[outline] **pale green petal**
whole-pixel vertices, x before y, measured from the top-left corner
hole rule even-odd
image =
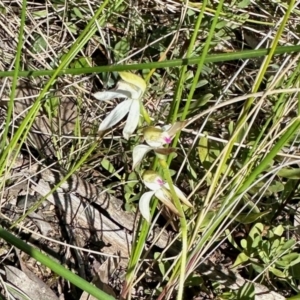
[[[155,191],[159,189],[164,185],[164,181],[163,180],[159,175],[159,174],[152,170],[145,170],[142,176],[143,180],[143,182],[147,188],[148,187],[151,190]]]
[[[132,100],[127,119],[125,126],[123,130],[123,134],[124,138],[128,140],[135,130],[138,125],[140,113],[140,105],[138,100]]]
[[[136,167],[142,160],[146,154],[147,153],[152,150],[152,148],[146,145],[136,145],[138,146],[134,147],[132,155],[133,155],[133,169],[137,168]]]
[[[169,144],[171,141],[171,137],[167,134],[169,133],[165,132],[161,129],[159,127],[149,126],[150,127],[146,127],[143,131],[144,138],[147,144],[152,147],[155,148],[161,148],[164,146],[162,145]]]
[[[174,189],[176,193],[176,194],[183,204],[187,205],[189,207],[193,207],[193,206],[188,200],[186,196],[177,186],[173,185]],[[170,187],[168,183],[165,183],[164,186],[166,189],[170,190]]]
[[[118,92],[117,90],[115,91],[110,90],[110,91],[97,92],[94,94],[93,95],[97,100],[104,101],[112,100],[118,98],[129,98],[127,97],[131,95],[128,92],[120,90]]]
[[[125,117],[125,116],[128,112],[131,106],[132,102],[132,100],[125,100],[116,106],[102,122],[99,127],[99,131],[103,131],[108,129],[112,127]]]
[[[180,214],[179,212],[171,201],[171,196],[167,189],[162,188],[156,191],[155,192],[155,196],[165,205],[174,213],[179,216],[180,216]]]
[[[121,71],[123,72],[119,72],[119,74],[122,79],[122,80],[126,81],[126,82],[134,85],[140,89],[142,93],[144,93],[146,89],[146,83],[143,78],[139,76],[129,72],[127,72]]]
[[[145,192],[141,197],[139,203],[139,209],[142,216],[143,216],[149,223],[151,219],[150,210],[150,203],[151,199],[154,194],[154,192],[152,191],[150,192]]]

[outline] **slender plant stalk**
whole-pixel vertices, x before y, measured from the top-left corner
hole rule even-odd
[[[44,70],[28,71],[19,71],[18,76],[21,77],[28,77],[51,76],[54,74],[61,75],[76,75],[96,73],[107,72],[113,72],[135,70],[139,70],[155,68],[164,68],[177,67],[187,65],[195,65],[200,61],[202,56],[198,57],[194,57],[190,58],[178,59],[156,62],[137,64],[115,65],[111,65],[95,67],[91,67],[63,69]],[[261,57],[267,55],[271,48],[260,48],[262,49],[249,50],[245,50],[233,52],[217,54],[210,54],[205,58],[204,63],[212,63],[223,62],[241,59],[247,59]],[[277,47],[274,54],[280,55],[281,54],[286,54],[300,52],[300,44],[295,46],[283,46]],[[0,71],[0,78],[5,77],[10,77],[14,76],[15,70],[10,71]]]
[[[26,253],[44,265],[60,276],[66,279],[72,283],[76,286],[90,294],[98,299],[107,300],[115,300],[115,298],[107,294],[91,284],[77,275],[65,268],[61,265],[40,252],[40,250],[38,250],[24,242],[7,231],[0,226],[0,237],[9,243],[13,245],[22,251]]]
[[[13,75],[11,91],[10,96],[10,102],[9,100],[8,107],[6,117],[4,130],[2,135],[2,139],[0,143],[0,151],[1,153],[4,149],[7,141],[7,136],[9,131],[11,119],[12,119],[12,114],[14,105],[14,101],[17,84],[21,58],[23,44],[24,28],[26,16],[27,0],[23,0],[25,1],[22,1],[21,20],[20,25],[20,30],[18,40],[16,56],[15,63],[15,71]]]
[[[182,243],[182,249],[180,263],[180,270],[179,287],[177,297],[178,300],[182,300],[183,298],[184,286],[186,275],[186,263],[187,259],[188,247],[187,241],[188,239],[187,228],[187,224],[184,212],[182,208],[182,205],[178,197],[174,188],[172,180],[167,162],[163,159],[159,159],[159,162],[161,166],[164,173],[164,177],[167,181],[170,188],[171,193],[175,206],[179,213],[182,217],[178,218],[180,219],[180,223]]]
[[[176,121],[179,108],[181,100],[185,77],[187,69],[187,66],[183,66],[180,71],[180,73],[176,88],[175,94],[173,99],[172,104],[168,118],[168,122],[173,124]],[[208,1],[204,0],[201,9],[200,13],[197,18],[192,37],[186,54],[187,58],[191,56],[195,46],[195,42],[198,35],[203,18],[206,6]],[[205,58],[205,54],[204,56],[201,56],[199,62],[200,62]],[[177,144],[177,142],[173,142],[173,146]]]

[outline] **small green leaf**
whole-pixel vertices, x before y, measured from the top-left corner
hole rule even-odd
[[[73,10],[74,13],[78,18],[83,19],[83,16],[80,10],[76,7],[74,7]]]
[[[44,38],[43,36],[37,35],[36,34],[36,38],[33,44],[32,51],[32,52],[36,54],[44,52],[47,48],[47,42]]]
[[[126,38],[122,38],[119,42],[117,42],[114,48],[115,52],[115,55],[118,59],[123,58],[125,57],[130,49],[130,45],[127,40]]]
[[[242,239],[240,242],[242,248],[246,250],[247,248],[247,246],[248,244],[246,239]]]
[[[170,268],[169,267],[168,263],[167,261],[163,262],[162,262],[160,258],[161,258],[161,253],[159,252],[155,252],[154,255],[154,259],[157,260],[158,260],[158,266],[160,271],[163,277],[166,273],[166,269]],[[168,280],[168,277],[165,279]]]
[[[198,153],[201,163],[203,163],[208,160],[209,155],[208,154],[208,140],[206,136],[202,136],[199,141]]]
[[[39,11],[31,12],[34,17],[39,18],[43,18],[47,16],[48,14],[48,10],[41,10]]]

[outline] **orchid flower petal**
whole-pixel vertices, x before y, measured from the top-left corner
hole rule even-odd
[[[151,218],[150,211],[150,203],[151,199],[154,194],[154,192],[152,191],[148,192],[145,192],[141,197],[139,203],[139,208],[141,215],[148,221],[146,222],[150,222]]]
[[[128,113],[128,112],[131,106],[131,104],[133,100],[125,100],[117,105],[102,122],[100,125],[99,130],[99,131],[103,131],[108,129],[112,127],[125,117],[124,116]]]
[[[186,196],[177,186],[173,185],[174,189],[176,193],[176,194],[183,204],[184,204],[189,207],[193,207],[193,206],[188,200]],[[168,183],[165,183],[164,186],[166,189],[170,190],[170,187]]]
[[[119,74],[122,79],[122,80],[135,86],[140,89],[142,95],[145,92],[146,88],[146,83],[143,78],[139,76],[129,72],[125,72],[121,71],[123,72],[119,72]]]
[[[116,90],[114,91],[127,95],[128,97],[129,98],[135,100],[135,99],[139,99],[141,92],[139,88],[133,85],[122,80],[119,80],[116,86]]]
[[[111,90],[109,91],[97,92],[92,95],[98,100],[102,101],[106,101],[111,100],[118,98],[129,98],[127,97],[131,95],[128,92],[120,90],[119,91],[117,90],[115,91]]]
[[[129,111],[129,113],[127,119],[126,124],[123,130],[123,134],[124,138],[128,140],[129,138],[135,130],[138,125],[140,113],[140,104],[138,100],[130,100],[132,101],[131,104]]]
[[[147,153],[153,149],[147,145],[136,145],[138,146],[134,147],[132,155],[133,155],[133,169],[137,168],[136,167],[142,160],[146,154]]]
[[[143,174],[143,183],[146,184],[144,185],[150,189],[150,190],[155,191],[163,187],[164,183],[163,179],[154,171],[152,170],[146,170]]]
[[[155,192],[155,196],[165,205],[174,213],[179,216],[181,216],[179,212],[172,202],[171,201],[171,196],[167,189],[162,188],[156,191]]]
[[[163,130],[158,127],[148,126],[150,127],[146,127],[143,131],[144,138],[147,144],[152,147],[155,148],[161,148],[164,144],[168,144],[171,142],[171,138],[168,134],[168,133],[163,131]]]

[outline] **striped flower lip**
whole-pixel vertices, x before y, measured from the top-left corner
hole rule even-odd
[[[154,195],[164,204],[176,215],[181,216],[173,203],[169,185],[155,172],[151,170],[146,170],[143,175],[143,182],[151,191],[144,193],[141,197],[139,203],[139,209],[143,217],[150,223],[151,218],[150,209],[150,201]],[[177,186],[173,186],[176,193],[181,202],[189,207],[193,207],[184,194]]]
[[[152,150],[158,150],[159,153],[159,151],[164,145],[169,144],[170,144],[172,140],[172,136],[169,135],[168,131],[164,130],[161,128],[157,126],[148,126],[150,127],[146,127],[143,131],[143,135],[144,139],[147,144],[147,145],[143,144],[135,146],[133,150],[133,169],[135,169],[137,165],[141,162],[147,153]]]

